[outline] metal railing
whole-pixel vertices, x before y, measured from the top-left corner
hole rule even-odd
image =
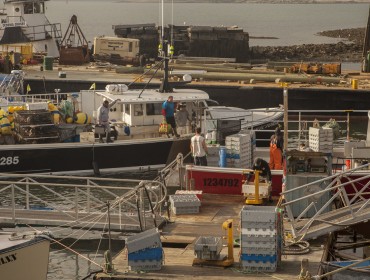
[[[295,198],[282,204],[285,208],[292,227],[292,232],[295,239],[314,238],[323,234],[333,231],[333,228],[338,229],[366,220],[370,217],[370,211],[367,209],[370,205],[370,172],[360,172],[364,169],[369,169],[370,163],[362,166],[348,170],[301,186],[286,190],[280,194],[286,198],[288,194]],[[327,186],[320,190],[304,196],[298,195],[304,190],[308,190],[313,186]],[[317,199],[326,194],[328,194],[329,199],[319,208],[317,204]],[[301,206],[308,205],[298,214],[294,215],[292,210],[294,206]],[[313,213],[310,218],[305,219],[303,218],[309,211]],[[316,232],[312,232],[308,233],[310,228],[316,226]],[[320,224],[327,226],[333,226],[323,229],[318,226]],[[339,211],[346,210],[343,212]]]
[[[33,26],[27,26],[25,29],[24,33],[31,41],[35,41],[49,39],[49,38],[60,39],[62,38],[61,26],[60,22],[55,24],[49,24]]]
[[[135,230],[139,229],[143,230],[148,224],[148,219],[156,218],[160,215],[161,205],[167,193],[166,188],[161,182],[126,179],[79,177],[65,176],[0,174],[1,178],[0,183],[0,220],[4,223],[54,225],[82,226],[86,227],[90,225],[99,228],[106,227],[105,219],[107,214],[107,205],[109,202],[112,228],[123,230],[129,228]]]

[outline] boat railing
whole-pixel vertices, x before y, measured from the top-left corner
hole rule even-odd
[[[6,75],[2,80],[0,84],[0,95],[3,96],[11,96],[17,93],[23,92],[23,77],[18,75],[8,74],[10,75]]]
[[[358,118],[359,117],[367,115],[368,110],[288,110],[288,148],[295,148],[299,147],[299,144],[303,143],[307,144],[309,137],[308,138],[309,126],[314,126],[314,124],[318,124],[321,126],[329,124],[332,119],[338,126],[339,139],[334,139],[334,146],[343,146],[344,141],[349,139],[349,127],[353,127],[351,123],[357,122]],[[265,113],[270,113],[272,112],[279,113],[283,112],[281,108],[265,108],[261,109],[251,109],[246,111],[243,116],[242,109],[240,112],[240,116],[232,116],[225,119],[236,119],[248,116],[250,120],[247,125],[257,132],[261,132],[273,134],[277,126],[280,126],[282,131],[284,130],[283,119],[281,118],[274,119],[261,125],[261,123],[255,115],[257,112],[258,114]],[[257,134],[256,139],[259,143],[264,142],[267,144],[271,139],[268,137],[257,137],[262,134]],[[353,114],[357,117],[352,120],[350,116]],[[208,119],[208,121],[212,121],[212,119]]]
[[[191,153],[186,154],[188,155],[183,156],[183,154],[179,153],[176,158],[176,159],[171,162],[170,164],[166,165],[166,167],[159,171],[159,173],[156,179],[154,179],[161,182],[166,186],[173,186],[171,185],[179,186],[182,190],[185,186],[184,173],[185,172],[184,161],[190,157]]]
[[[23,26],[27,26],[27,24],[23,16],[8,16],[5,18],[5,22],[2,23],[2,26],[5,27],[10,27]]]
[[[42,40],[50,38],[60,39],[62,38],[61,25],[60,23],[50,24],[51,23],[48,24],[32,26],[28,26],[25,32],[24,33],[31,41],[35,41]]]
[[[370,172],[360,172],[364,169],[369,169],[370,164],[366,164],[361,166],[335,174],[319,180],[283,191],[281,194],[286,200],[282,205],[285,209],[291,223],[293,236],[297,239],[306,239],[315,238],[319,236],[338,229],[367,220],[370,216],[370,212],[368,208],[370,205]],[[318,203],[322,197],[328,197],[324,202]],[[302,193],[309,193],[303,196]],[[304,209],[301,211],[296,209]]]
[[[21,95],[17,94],[17,95],[14,94],[10,95],[2,96],[3,102],[6,101],[10,106],[12,102],[34,103],[41,102],[51,102],[57,105],[58,104],[63,100],[67,99],[68,94],[64,93],[41,93],[39,94],[27,94]]]
[[[106,228],[107,203],[109,203],[112,229],[140,231],[153,225],[160,216],[161,206],[167,194],[166,187],[160,182],[128,179],[62,176],[23,174],[6,174],[2,173],[0,181],[0,195],[4,198],[0,203],[0,223],[29,224],[34,224],[56,226],[68,226]]]

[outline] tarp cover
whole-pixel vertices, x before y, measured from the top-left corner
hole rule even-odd
[[[9,27],[5,28],[3,37],[1,38],[0,43],[1,44],[6,44],[23,43],[30,42],[30,39],[23,33],[22,28],[18,26],[19,27]]]

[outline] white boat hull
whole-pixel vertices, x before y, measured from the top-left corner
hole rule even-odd
[[[4,241],[8,243],[10,247],[0,250],[0,271],[1,279],[12,280],[18,280],[22,279],[33,280],[47,280],[47,274],[49,258],[49,251],[50,241],[42,238],[36,238],[20,242],[14,241],[15,245],[12,244],[13,241]]]

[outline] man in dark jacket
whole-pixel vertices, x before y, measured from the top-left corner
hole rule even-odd
[[[256,158],[254,162],[254,164],[252,168],[253,170],[257,170],[260,171],[260,179],[261,177],[265,178],[268,183],[271,183],[272,177],[270,168],[268,163],[264,160],[260,158]],[[252,176],[252,174],[249,174],[247,177],[247,181],[249,181]]]

